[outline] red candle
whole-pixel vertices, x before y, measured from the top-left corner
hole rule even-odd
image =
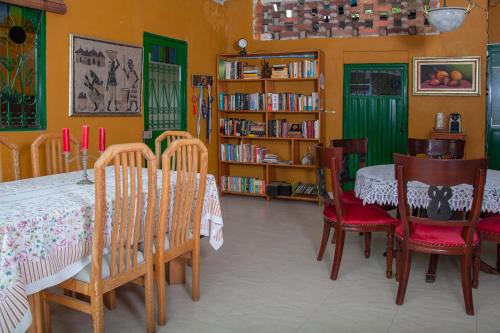
[[[82,130],[82,149],[84,150],[88,150],[89,131],[89,126],[87,125],[83,125]]]
[[[70,146],[69,133],[69,129],[67,128],[63,128],[62,131],[62,138],[63,148],[63,152],[68,153],[70,152]]]
[[[105,150],[105,128],[99,128],[99,136],[98,149],[100,152],[104,152]]]

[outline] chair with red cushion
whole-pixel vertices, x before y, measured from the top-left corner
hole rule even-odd
[[[494,216],[489,216],[480,220],[477,225],[477,231],[479,235],[480,242],[487,241],[493,242],[497,244],[497,253],[496,272],[500,271],[500,215],[492,215]],[[478,286],[478,282],[479,268],[475,272],[473,286],[476,287]],[[493,268],[486,264],[487,272],[494,272]]]
[[[398,203],[399,212],[401,217],[401,223],[396,229],[396,241],[397,245],[396,260],[397,264],[396,278],[399,282],[396,304],[403,304],[409,277],[411,262],[411,252],[417,252],[429,254],[451,255],[462,256],[461,273],[466,312],[470,315],[474,314],[471,284],[471,269],[474,258],[474,270],[479,269],[479,257],[473,258],[474,250],[479,248],[479,238],[475,230],[476,224],[479,218],[482,203],[487,166],[487,159],[465,160],[447,160],[423,158],[394,154],[395,169],[397,181]],[[429,203],[427,210],[426,217],[412,216],[410,207],[407,199],[406,184],[411,181],[416,181],[429,185]],[[474,186],[473,199],[470,211],[466,215],[468,219],[453,219],[452,211],[449,202],[453,195],[453,186],[464,184]]]
[[[338,276],[343,250],[345,238],[345,232],[350,231],[366,233],[377,232],[383,232],[387,233],[387,262],[386,275],[389,279],[392,275],[393,241],[394,228],[397,221],[382,209],[371,205],[362,205],[354,203],[349,203],[342,201],[343,193],[340,181],[340,173],[342,169],[343,153],[343,148],[325,147],[318,145],[316,149],[318,164],[317,170],[319,191],[324,205],[323,216],[324,214],[324,224],[322,240],[317,259],[319,262],[322,258],[329,238],[331,228],[334,228],[336,237],[335,248],[331,279],[336,280]],[[329,170],[332,186],[333,200],[329,194],[327,188],[326,178],[327,170]]]

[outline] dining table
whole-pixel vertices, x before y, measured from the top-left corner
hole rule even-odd
[[[40,291],[60,283],[76,274],[90,262],[91,246],[95,205],[95,185],[77,185],[83,172],[77,171],[67,173],[0,183],[0,333],[15,332],[25,332],[33,324],[41,322],[41,318],[32,315],[31,307],[40,306]],[[209,244],[215,251],[223,245],[223,222],[218,191],[214,175],[207,175],[200,234],[209,238]],[[114,168],[106,168],[107,207],[111,207],[114,200]],[[175,196],[176,172],[172,171],[170,179],[171,207]],[[161,170],[158,170],[158,207],[160,198],[162,182]],[[143,183],[144,196],[147,197],[147,182]],[[184,270],[183,263],[177,263],[176,268]],[[93,180],[93,171],[89,170],[89,178]],[[144,178],[147,178],[147,169],[143,169]],[[175,270],[169,273],[183,275]]]
[[[395,177],[395,169],[394,164],[370,166],[359,169],[356,174],[355,187],[355,195],[362,200],[364,204],[375,204],[387,207],[397,207],[398,203],[397,186],[397,181]],[[496,170],[488,169],[486,177],[483,200],[481,211],[484,213],[500,213],[500,171]],[[449,200],[450,207],[456,211],[466,211],[470,209],[473,199],[473,186],[463,184],[452,187],[452,196]],[[408,203],[411,208],[427,208],[430,202],[428,192],[429,186],[420,182],[414,181],[410,181],[407,185],[407,193]],[[431,256],[431,260],[429,266],[426,276],[426,282],[434,282],[436,274],[437,260],[438,256]],[[499,274],[496,270],[484,262],[481,262],[481,270],[488,273]]]

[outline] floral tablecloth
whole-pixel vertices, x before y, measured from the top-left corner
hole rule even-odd
[[[398,202],[397,191],[397,182],[395,178],[395,169],[393,164],[388,165],[380,165],[367,167],[359,169],[356,175],[355,192],[356,196],[363,200],[364,203],[396,206]],[[487,170],[487,174],[482,208],[482,212],[500,213],[500,171],[494,170]],[[409,205],[415,208],[425,208],[428,206],[430,199],[427,193],[429,186],[418,182],[408,182],[407,194]],[[469,209],[472,203],[472,186],[464,185],[460,185],[452,187],[453,194],[449,202],[452,209],[456,210]]]
[[[95,187],[91,185],[76,185],[81,176],[81,171],[63,174],[28,179],[0,184],[0,332],[24,332],[30,325],[32,319],[28,303],[27,296],[66,280],[75,274],[90,262],[91,239],[94,216]],[[219,249],[223,243],[222,229],[223,225],[218,192],[215,179],[212,175],[208,175],[201,225],[201,234],[210,237],[209,242],[214,249]],[[108,168],[106,172],[108,205],[114,200],[114,168]],[[171,177],[171,198],[175,193],[176,174],[174,170]],[[161,192],[161,170],[158,170],[158,196]],[[147,192],[147,182],[144,182],[144,191]],[[92,169],[89,177],[93,179]],[[147,175],[144,169],[145,180]]]

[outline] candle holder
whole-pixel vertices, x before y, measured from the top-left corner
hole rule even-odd
[[[94,184],[94,182],[90,180],[87,171],[88,158],[92,158],[96,160],[97,160],[97,158],[89,154],[87,149],[82,149],[81,152],[81,158],[83,170],[83,178],[79,181],[76,183],[79,185],[89,185]],[[71,158],[69,151],[64,153],[65,158],[65,162],[68,164],[77,159],[77,156]]]

